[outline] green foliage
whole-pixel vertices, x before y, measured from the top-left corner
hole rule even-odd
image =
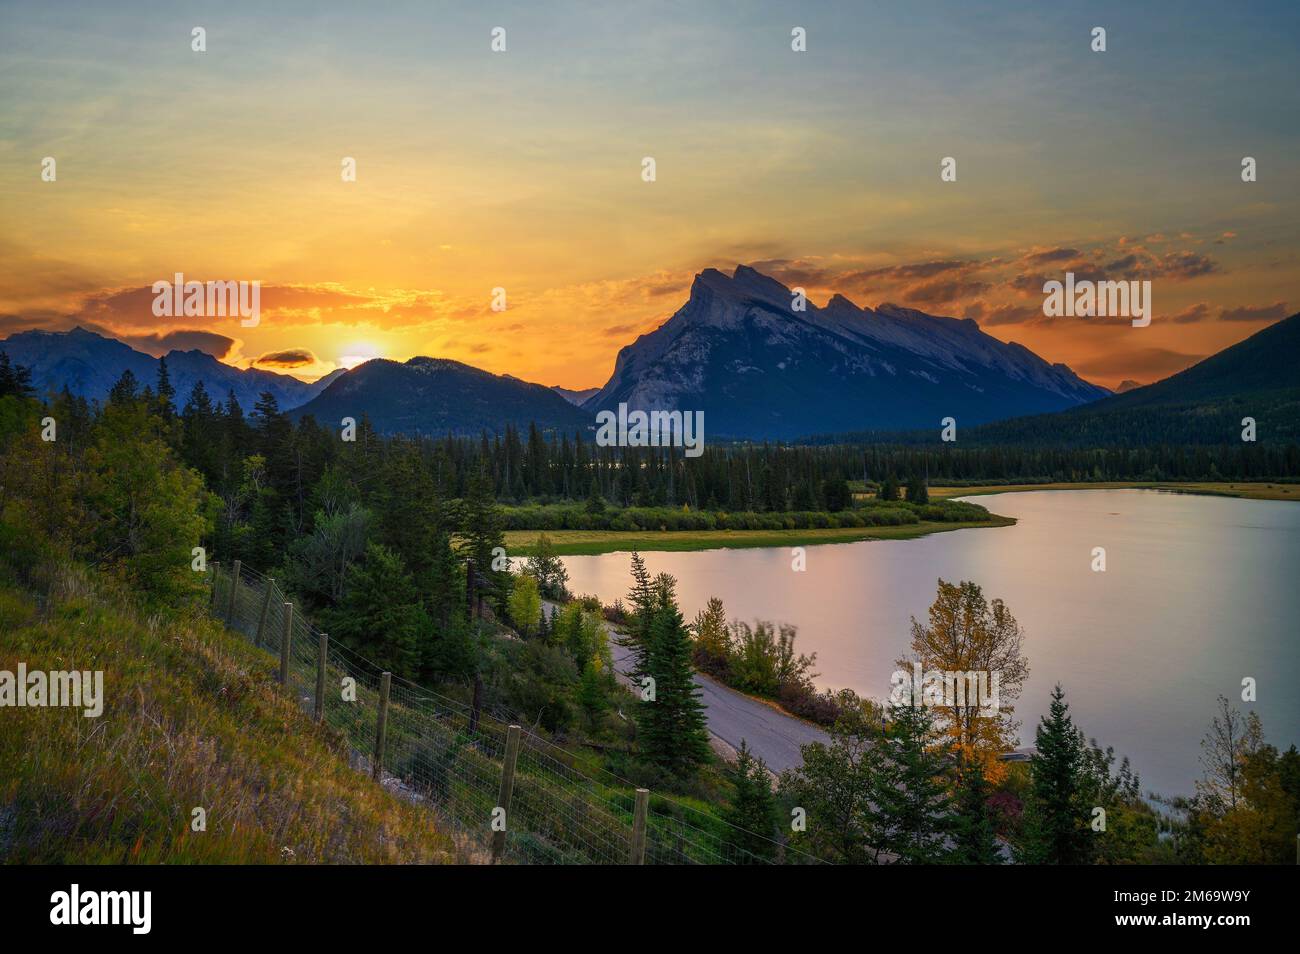
[[[526,561],[526,569],[537,581],[541,594],[550,599],[563,600],[567,595],[568,575],[562,561],[555,555],[553,546],[549,537],[544,533],[539,535],[534,552]]]
[[[742,740],[735,765],[728,768],[727,774],[734,788],[734,792],[722,818],[735,828],[730,833],[729,843],[736,852],[736,860],[740,863],[753,863],[771,860],[775,854],[776,844],[773,837],[776,820],[775,799],[772,790],[772,778],[763,760],[753,756],[744,740]]]
[[[418,678],[423,644],[431,639],[431,624],[421,605],[414,582],[394,553],[381,545],[371,543],[366,549],[364,560],[352,566],[348,573],[344,594],[337,609],[322,613],[322,619],[330,636],[360,653],[382,668],[408,679]]]
[[[537,579],[527,573],[522,573],[513,578],[508,603],[508,611],[510,618],[523,635],[528,636],[536,632],[541,614],[542,606]]]
[[[692,661],[692,643],[676,601],[673,578],[663,574],[651,584],[647,601],[637,609],[641,653],[633,679],[640,686],[645,678],[652,679],[653,697],[637,706],[638,742],[644,759],[670,779],[680,784],[692,778],[710,756],[704,708],[695,685]]]

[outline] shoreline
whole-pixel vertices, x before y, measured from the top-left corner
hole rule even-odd
[[[1196,495],[1227,497],[1239,499],[1288,501],[1300,502],[1300,485],[1275,482],[1227,481],[1219,482],[1197,481],[1184,482],[1170,481],[1099,481],[1095,482],[1053,482],[1034,484],[973,485],[968,487],[936,486],[930,488],[931,498],[950,499],[1005,493],[1014,493],[1034,491],[1071,490],[1141,489]]]
[[[815,546],[876,540],[902,540],[962,529],[1007,527],[1017,523],[1013,518],[990,513],[990,519],[979,521],[924,521],[896,526],[849,528],[817,528],[786,530],[703,530],[661,531],[539,530],[505,531],[506,548],[512,557],[525,557],[535,554],[537,537],[544,533],[550,538],[556,556],[599,555],[620,552],[676,552],[771,547]]]

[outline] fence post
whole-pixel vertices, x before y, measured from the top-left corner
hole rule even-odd
[[[497,807],[503,811],[502,821],[506,827],[510,824],[510,804],[512,799],[515,771],[520,744],[521,730],[520,725],[509,725],[507,732],[506,745]],[[504,851],[507,831],[503,828],[493,832],[491,851],[491,861],[494,865],[499,861]]]
[[[645,864],[646,844],[646,833],[649,795],[648,789],[638,788],[635,794],[634,816],[629,863],[633,865],[641,865]]]
[[[379,704],[376,737],[372,771],[372,778],[379,782],[382,778],[382,770],[386,736],[386,723],[390,692],[391,672],[384,672],[381,678]]]
[[[282,686],[287,684],[290,649],[292,637],[293,614],[294,610],[292,602],[284,602],[284,622],[280,646],[280,663],[278,675],[278,680]]]
[[[241,571],[241,561],[237,559],[234,562],[231,577],[231,589],[226,621],[228,628],[233,628],[237,594],[238,590]]]
[[[255,645],[260,648],[263,644],[266,623],[268,618],[269,608],[275,586],[275,582],[274,578],[266,578],[264,598],[260,614],[255,640]]]
[[[323,721],[324,709],[324,697],[329,638],[327,634],[321,633],[319,637],[318,659],[315,700],[314,718],[317,723]]]

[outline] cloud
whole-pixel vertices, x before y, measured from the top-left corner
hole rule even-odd
[[[236,340],[218,333],[189,329],[158,334],[126,335],[115,335],[121,340],[132,347],[156,357],[162,356],[173,350],[185,351],[198,350],[219,359],[225,358],[235,350]],[[112,334],[104,328],[103,333]]]
[[[1286,302],[1279,301],[1270,305],[1256,306],[1244,306],[1230,309],[1226,308],[1221,309],[1219,319],[1223,321],[1271,322],[1279,320],[1287,316]]]
[[[315,364],[317,360],[311,349],[297,348],[266,353],[252,361],[254,367],[274,367],[289,368]]]
[[[1167,316],[1164,320],[1179,324],[1195,323],[1206,320],[1210,317],[1210,307],[1208,302],[1200,301],[1171,316]]]

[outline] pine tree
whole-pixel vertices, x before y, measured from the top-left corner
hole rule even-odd
[[[959,770],[957,780],[956,813],[954,828],[955,851],[952,860],[957,863],[975,865],[1001,864],[1002,860],[998,848],[995,829],[988,802],[991,791],[981,765],[975,759],[966,759]]]
[[[364,561],[353,566],[348,574],[345,594],[338,609],[324,614],[331,636],[371,659],[376,664],[402,677],[413,679],[418,677],[423,643],[431,636],[431,626],[421,607],[416,587],[397,556],[385,547],[372,543],[367,548]]]
[[[638,739],[646,760],[677,781],[686,781],[708,760],[710,751],[704,708],[694,681],[691,640],[673,593],[671,576],[662,575],[655,581],[653,601],[647,612],[649,622],[644,644],[644,666],[635,678],[650,677],[653,694],[638,707]]]
[[[138,397],[139,387],[136,377],[128,367],[121,375],[110,390],[109,397],[109,403],[119,405],[134,402]]]
[[[953,828],[952,808],[945,779],[946,761],[934,724],[933,714],[926,706],[900,705],[890,710],[893,717],[881,746],[880,770],[876,775],[872,795],[872,806],[868,811],[870,836],[875,847],[880,851],[894,855],[900,864],[931,864],[943,860],[948,852],[946,841]]]
[[[1042,718],[1036,732],[1036,753],[1030,762],[1030,791],[1026,806],[1026,829],[1023,859],[1031,863],[1060,864],[1082,864],[1088,861],[1088,815],[1080,794],[1084,765],[1084,743],[1082,734],[1074,725],[1063,697],[1063,688],[1058,684],[1053,691],[1048,715]]]
[[[891,474],[881,482],[878,493],[878,499],[884,501],[897,501],[899,498],[899,487],[897,479]]]
[[[165,356],[159,358],[156,386],[155,390],[157,407],[162,416],[169,419],[175,416],[175,407],[174,403],[175,389],[171,383]]]
[[[769,860],[775,855],[776,843],[771,839],[776,822],[775,805],[769,772],[763,760],[752,755],[746,743],[742,738],[735,765],[727,771],[735,791],[730,803],[723,813],[724,820],[734,828],[728,833],[728,842],[736,852],[738,863],[756,863]]]

